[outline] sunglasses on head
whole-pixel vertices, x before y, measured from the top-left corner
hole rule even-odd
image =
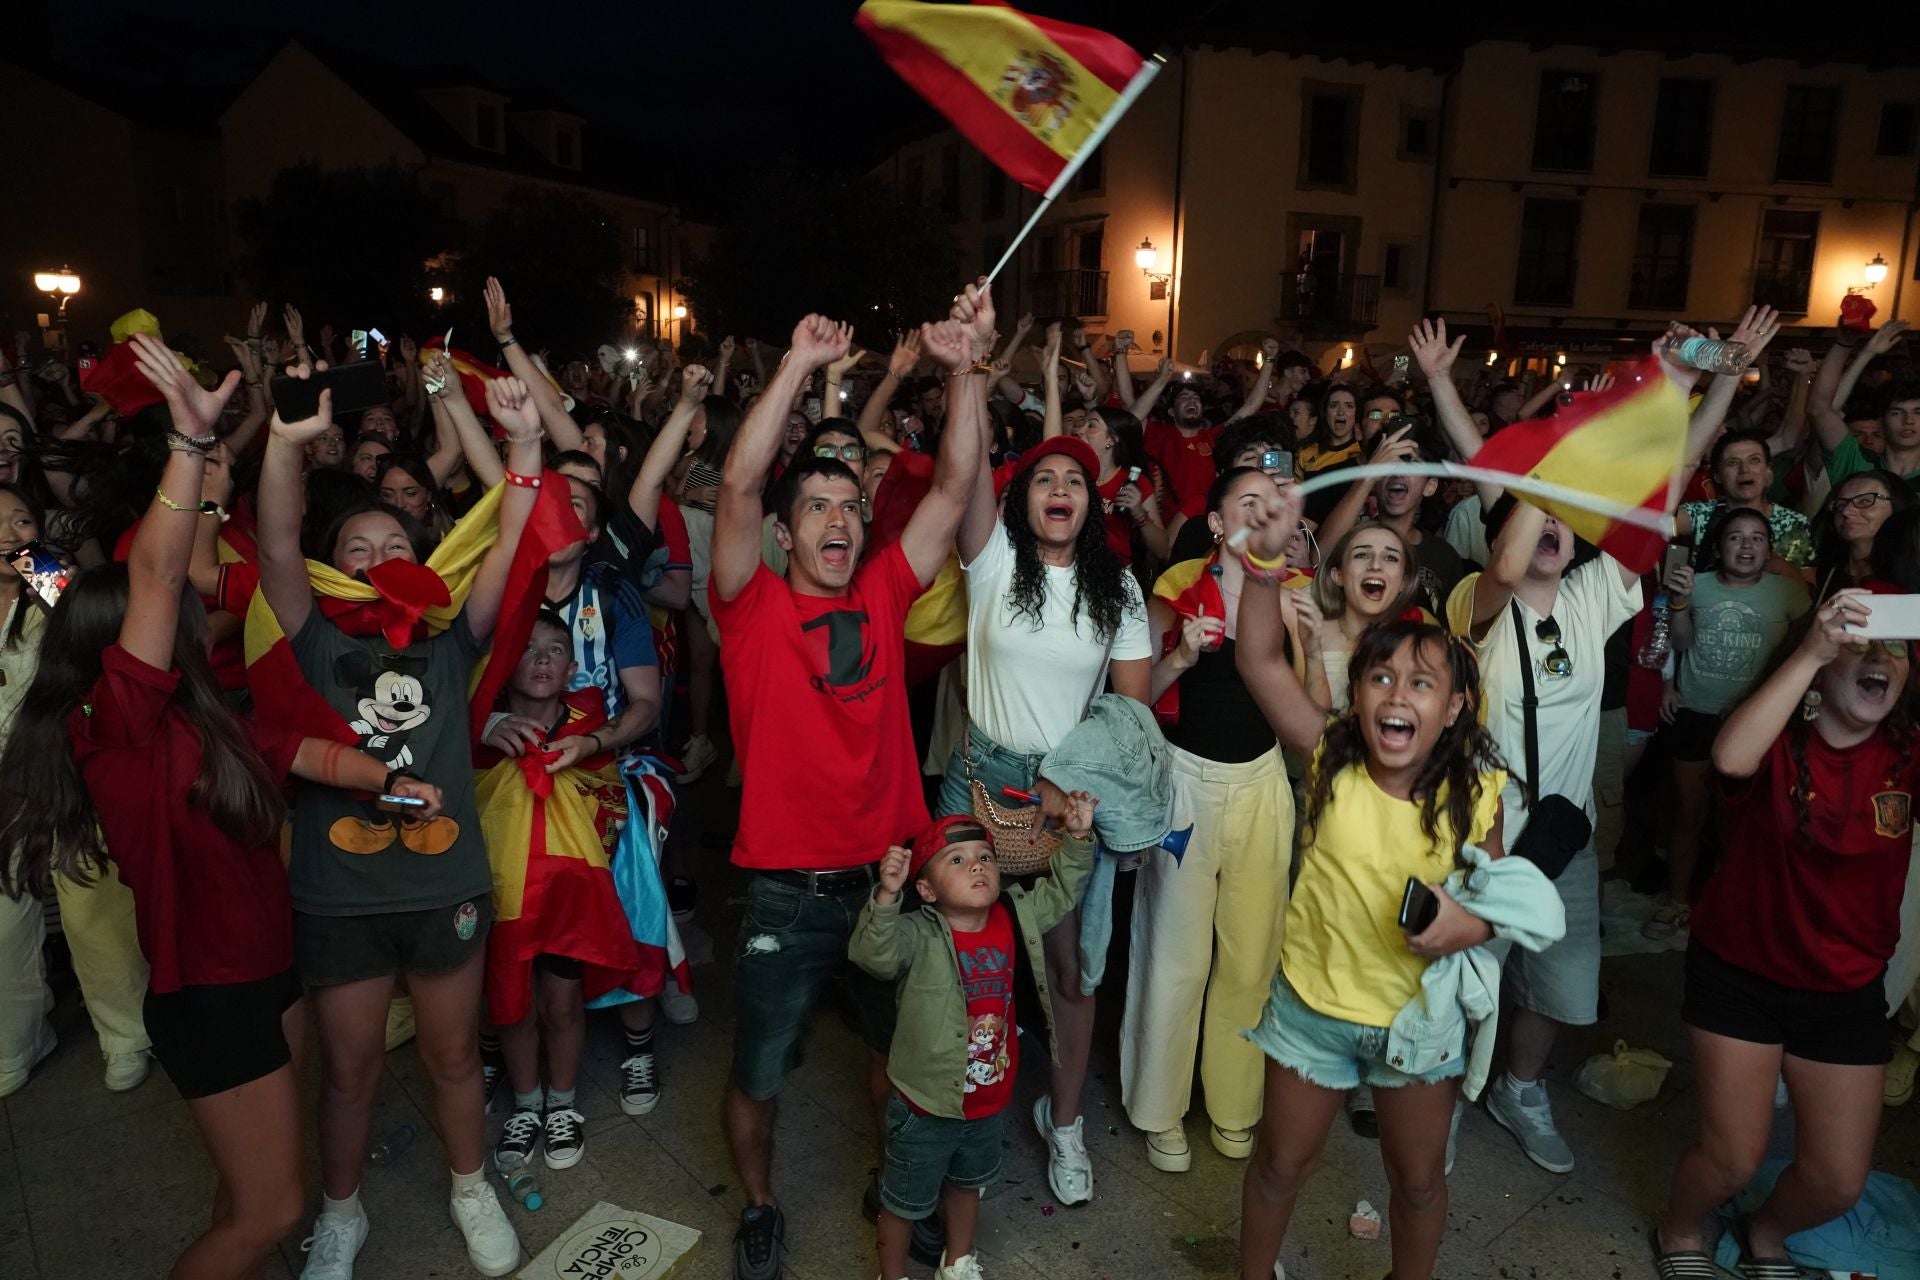
[[[1572,673],[1573,668],[1570,656],[1564,647],[1562,634],[1556,620],[1549,616],[1536,624],[1536,635],[1542,642],[1552,646],[1542,664],[1542,669],[1545,676],[1557,679],[1569,677]]]
[[[847,462],[858,462],[864,460],[866,453],[865,445],[853,444],[840,445],[816,444],[813,449],[814,456],[822,458],[835,458]]]

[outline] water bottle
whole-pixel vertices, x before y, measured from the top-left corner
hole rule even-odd
[[[538,1188],[538,1183],[534,1173],[528,1167],[520,1166],[505,1175],[506,1185],[513,1198],[520,1203],[530,1212],[538,1212],[543,1206],[543,1198]]]
[[[391,1131],[372,1147],[369,1153],[369,1161],[376,1165],[390,1164],[412,1145],[418,1135],[418,1127],[411,1123],[403,1123]]]
[[[1744,371],[1753,359],[1753,351],[1743,343],[1695,336],[1669,343],[1666,349],[1666,358],[1681,365],[1716,374],[1738,374]]]
[[[1639,651],[1637,661],[1641,667],[1658,670],[1664,668],[1670,652],[1670,620],[1671,614],[1668,595],[1665,591],[1655,594],[1653,602],[1653,617],[1651,634],[1647,643]]]

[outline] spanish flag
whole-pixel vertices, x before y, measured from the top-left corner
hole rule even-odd
[[[1096,30],[1023,13],[997,0],[976,0],[971,4],[928,3],[923,0],[866,0],[855,17],[856,26],[873,41],[885,61],[994,163],[1023,185],[1050,196],[1059,190],[1151,80],[1161,64],[1141,57],[1125,42]]]

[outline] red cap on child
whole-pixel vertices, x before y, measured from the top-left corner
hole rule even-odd
[[[928,861],[950,846],[968,841],[983,841],[991,847],[994,843],[991,834],[973,815],[947,815],[936,820],[914,841],[909,866],[909,879],[917,877]]]

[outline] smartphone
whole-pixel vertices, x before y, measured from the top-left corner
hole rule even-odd
[[[9,556],[10,563],[36,597],[49,609],[55,606],[71,577],[67,567],[43,544],[35,540],[26,543]]]
[[[1261,470],[1289,477],[1293,476],[1294,462],[1292,452],[1275,449],[1267,449],[1262,452],[1259,464]]]
[[[366,331],[366,335],[372,339],[375,343],[384,348],[389,345],[383,333],[376,327],[371,327]]]
[[[1850,626],[1848,631],[1865,639],[1920,640],[1920,595],[1876,595],[1869,597],[1865,603],[1871,611],[1866,621],[1856,627]]]
[[[1428,885],[1416,878],[1408,877],[1398,917],[1399,926],[1409,934],[1420,934],[1432,925],[1438,914],[1438,900]]]
[[[354,349],[364,351],[367,345],[368,331],[355,329],[350,331],[349,342]]]
[[[425,798],[382,794],[376,798],[376,805],[390,810],[409,811],[424,809],[428,803]]]
[[[385,369],[377,362],[363,361],[334,367],[302,380],[282,375],[275,376],[272,384],[274,405],[282,420],[290,422],[312,417],[317,413],[320,390],[332,389],[332,411],[335,417],[389,402]]]
[[[1661,580],[1663,584],[1676,568],[1689,566],[1694,548],[1684,543],[1670,543],[1665,551],[1661,568]]]

